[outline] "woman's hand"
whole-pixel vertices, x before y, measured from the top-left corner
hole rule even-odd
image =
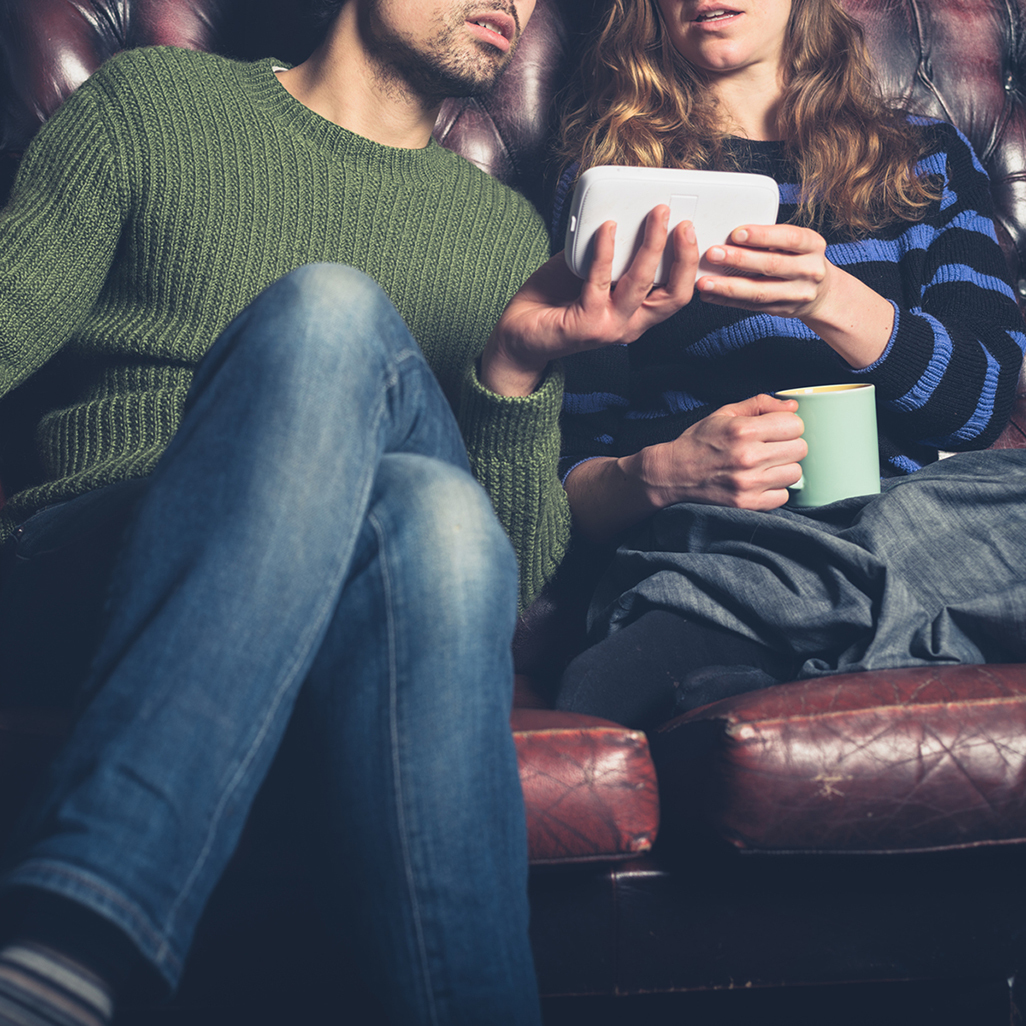
[[[562,252],[551,258],[525,282],[504,311],[482,354],[481,381],[488,388],[502,395],[528,395],[535,389],[551,359],[610,344],[631,342],[691,301],[699,259],[693,226],[685,221],[668,237],[669,208],[664,205],[655,208],[647,218],[643,243],[624,276],[614,285],[611,278],[616,223],[607,221],[596,235],[594,259],[583,283],[568,270]],[[668,240],[674,253],[667,284],[653,288],[653,280]]]
[[[704,302],[801,320],[854,368],[866,368],[883,354],[894,327],[894,307],[874,290],[827,260],[825,239],[812,229],[785,224],[765,226],[745,225],[733,231],[727,245],[711,247],[705,255],[708,262],[734,274],[702,276],[695,287]]]
[[[705,276],[699,279],[697,287],[703,300],[718,305],[726,305],[783,317],[801,318],[814,312],[823,302],[830,288],[831,269],[836,270],[825,257],[826,243],[822,236],[810,229],[786,225],[746,226],[735,229],[731,234],[728,245],[711,247],[705,254],[707,262],[730,271],[741,272],[744,276]]]
[[[802,473],[797,463],[807,455],[807,446],[801,437],[805,426],[797,414],[798,402],[761,394],[744,401],[723,406],[684,431],[678,438],[643,451],[644,477],[652,504],[660,508],[682,501],[706,503],[744,509],[765,510],[776,508],[788,500],[787,488],[795,484]]]
[[[808,452],[801,436],[805,427],[796,412],[798,403],[763,394],[718,409],[668,442],[650,446],[628,457],[591,459],[577,466],[566,479],[566,488],[575,520],[586,537],[603,542],[662,508],[685,501],[756,510],[774,509],[788,500],[787,488],[797,482],[801,474],[799,462]]]

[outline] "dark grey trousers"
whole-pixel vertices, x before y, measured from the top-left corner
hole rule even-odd
[[[954,455],[905,478],[888,480],[879,496],[860,497],[809,510],[780,509],[767,513],[683,503],[661,511],[627,537],[595,592],[589,615],[590,640],[593,644],[654,608],[672,610],[698,622],[716,624],[803,660],[801,676],[934,664],[1026,661],[1026,450],[999,450]]]

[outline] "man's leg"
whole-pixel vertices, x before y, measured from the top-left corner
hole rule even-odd
[[[311,833],[332,923],[346,934],[361,970],[395,1023],[523,1024],[539,1021],[536,986],[527,933],[525,818],[509,721],[512,692],[510,638],[515,619],[515,559],[500,526],[486,512],[487,496],[466,473],[435,460],[397,453],[383,458],[350,581],[299,700],[294,727],[312,754],[308,775]]]
[[[87,672],[104,623],[103,611],[113,563],[135,505],[148,486],[147,479],[135,479],[100,488],[38,512],[19,527],[0,551],[0,703],[7,706],[71,706]]]
[[[81,904],[119,927],[171,986],[175,984],[197,920],[235,845],[256,791],[276,750],[300,685],[309,672],[339,601],[366,517],[380,459],[387,452],[413,453],[465,466],[457,431],[437,384],[391,305],[365,277],[343,268],[304,268],[268,289],[228,330],[202,366],[178,434],[162,460],[129,531],[112,589],[111,616],[88,687],[94,696],[51,774],[48,798],[34,811],[5,882],[8,887],[37,888]]]

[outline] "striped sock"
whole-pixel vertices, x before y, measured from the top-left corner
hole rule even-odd
[[[108,1026],[113,1014],[112,993],[104,982],[87,968],[52,949],[29,941],[10,944],[0,951],[0,1026]]]

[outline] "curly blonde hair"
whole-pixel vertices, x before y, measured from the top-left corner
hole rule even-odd
[[[777,121],[787,154],[797,165],[802,186],[797,220],[812,224],[824,217],[856,234],[869,234],[896,220],[918,220],[940,193],[936,180],[914,172],[924,146],[918,133],[909,132],[907,110],[885,101],[879,90],[860,27],[834,0],[793,0],[783,56],[784,94]],[[581,169],[600,164],[692,168],[729,168],[722,143],[729,133],[713,104],[706,74],[679,55],[665,30],[656,0],[610,0],[605,18],[591,42],[568,91],[568,109],[563,118],[559,157],[564,167],[579,161]]]

